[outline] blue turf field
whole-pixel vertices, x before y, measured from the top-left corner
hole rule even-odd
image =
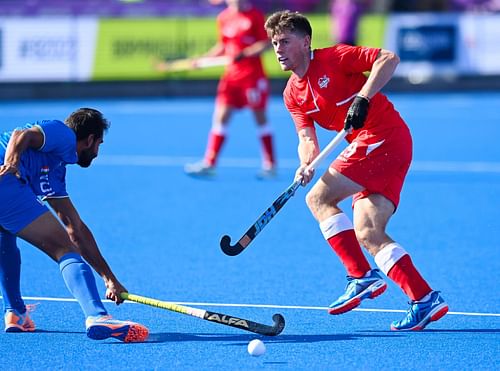
[[[405,247],[431,285],[442,292],[450,307],[450,314],[420,333],[394,333],[389,330],[390,322],[403,316],[407,299],[393,283],[382,297],[363,303],[360,309],[340,316],[328,316],[325,307],[342,292],[345,284],[344,270],[323,239],[304,202],[305,189],[300,190],[248,249],[236,258],[223,255],[218,245],[222,234],[230,234],[234,242],[290,183],[297,163],[295,131],[279,97],[273,98],[269,112],[275,132],[280,171],[278,180],[259,182],[254,176],[259,166],[259,148],[250,113],[243,111],[235,116],[216,180],[196,180],[183,175],[182,166],[187,161],[198,159],[203,153],[212,110],[212,99],[92,100],[0,103],[0,130],[43,118],[64,118],[73,110],[84,105],[101,109],[113,123],[98,160],[87,170],[72,166],[68,172],[68,189],[81,215],[93,231],[107,260],[130,292],[233,315],[271,324],[272,313],[281,312],[288,322],[283,334],[275,338],[263,338],[268,352],[260,358],[249,357],[245,347],[253,334],[164,310],[128,303],[116,308],[111,302],[106,305],[117,318],[139,320],[149,327],[153,336],[147,344],[125,344],[112,340],[94,342],[84,336],[84,318],[77,303],[71,300],[55,263],[29,245],[20,242],[23,261],[22,289],[28,303],[40,303],[32,316],[38,328],[34,334],[0,334],[1,369],[40,369],[229,370],[252,369],[287,370],[417,369],[498,370],[500,363],[500,304],[496,283],[500,280],[499,245],[500,137],[500,94],[452,93],[448,94],[389,94],[414,134],[414,163],[405,186],[400,207],[389,227],[389,233]],[[333,134],[320,131],[321,144],[326,144]],[[350,212],[350,202],[344,202],[345,210]]]

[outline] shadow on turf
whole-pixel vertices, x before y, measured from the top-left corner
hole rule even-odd
[[[422,334],[429,333],[489,333],[493,334],[500,333],[500,329],[426,329],[422,331],[400,331],[396,332],[391,330],[377,331],[372,330],[370,331],[361,331],[364,333],[388,333],[405,334],[418,333]]]
[[[269,337],[256,334],[247,334],[235,335],[211,333],[192,334],[182,333],[155,333],[150,335],[149,339],[146,341],[149,343],[157,343],[180,342],[184,341],[188,342],[197,341],[215,341],[226,342],[230,341],[235,343],[230,345],[238,346],[243,344],[246,345],[251,339],[259,338],[269,343],[310,343],[330,341],[335,341],[356,340],[369,337],[369,338],[376,337],[388,337],[391,335],[380,335],[342,334],[303,335],[279,335],[275,337]]]

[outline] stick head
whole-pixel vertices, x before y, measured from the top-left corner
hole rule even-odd
[[[221,238],[220,245],[220,246],[223,252],[227,255],[231,256],[235,256],[239,254],[243,251],[244,247],[238,242],[233,246],[231,246],[231,240],[230,236],[226,235],[225,235]]]
[[[283,330],[285,326],[285,319],[281,314],[277,313],[273,315],[273,319],[274,323],[273,329],[275,330],[273,334],[270,334],[270,336],[275,336],[280,334]]]

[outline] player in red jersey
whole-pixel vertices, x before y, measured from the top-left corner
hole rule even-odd
[[[274,154],[272,133],[267,120],[266,108],[269,92],[268,81],[259,55],[271,46],[264,29],[264,15],[245,0],[226,0],[227,7],[217,16],[217,25],[219,36],[219,42],[204,56],[211,57],[226,55],[233,61],[227,66],[218,84],[214,115],[204,158],[201,162],[186,165],[185,170],[188,174],[198,176],[209,176],[214,174],[217,160],[222,147],[227,135],[227,128],[234,110],[249,107],[253,112],[258,128],[262,147],[263,159],[262,169],[258,176],[262,178],[274,177],[276,164]]]
[[[265,25],[281,68],[292,72],[284,92],[284,102],[292,117],[298,133],[300,166],[295,175],[305,185],[311,181],[314,171],[307,170],[307,165],[319,154],[319,147],[314,122],[326,129],[338,131],[345,129],[349,132],[346,138],[350,144],[332,163],[306,196],[307,205],[318,222],[323,235],[340,259],[347,271],[348,277],[345,293],[330,305],[329,314],[338,314],[353,310],[364,299],[373,298],[384,292],[387,286],[380,274],[380,270],[401,287],[411,300],[411,306],[403,320],[392,322],[392,330],[422,330],[429,322],[438,320],[447,313],[448,307],[439,292],[432,289],[417,270],[406,250],[386,234],[387,223],[397,208],[403,183],[412,159],[412,139],[408,128],[388,98],[379,92],[390,79],[399,61],[394,53],[378,48],[356,47],[340,44],[328,48],[311,50],[312,29],[306,17],[297,12],[281,11],[270,16]],[[353,223],[339,207],[338,203],[353,194]],[[378,269],[372,269],[362,251],[360,244],[373,256]],[[370,70],[369,78],[363,74]]]

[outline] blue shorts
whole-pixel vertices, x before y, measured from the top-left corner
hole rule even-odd
[[[16,234],[23,229],[40,216],[49,210],[37,197],[32,190],[29,185],[22,182],[11,173],[0,178],[0,227],[13,234]]]

